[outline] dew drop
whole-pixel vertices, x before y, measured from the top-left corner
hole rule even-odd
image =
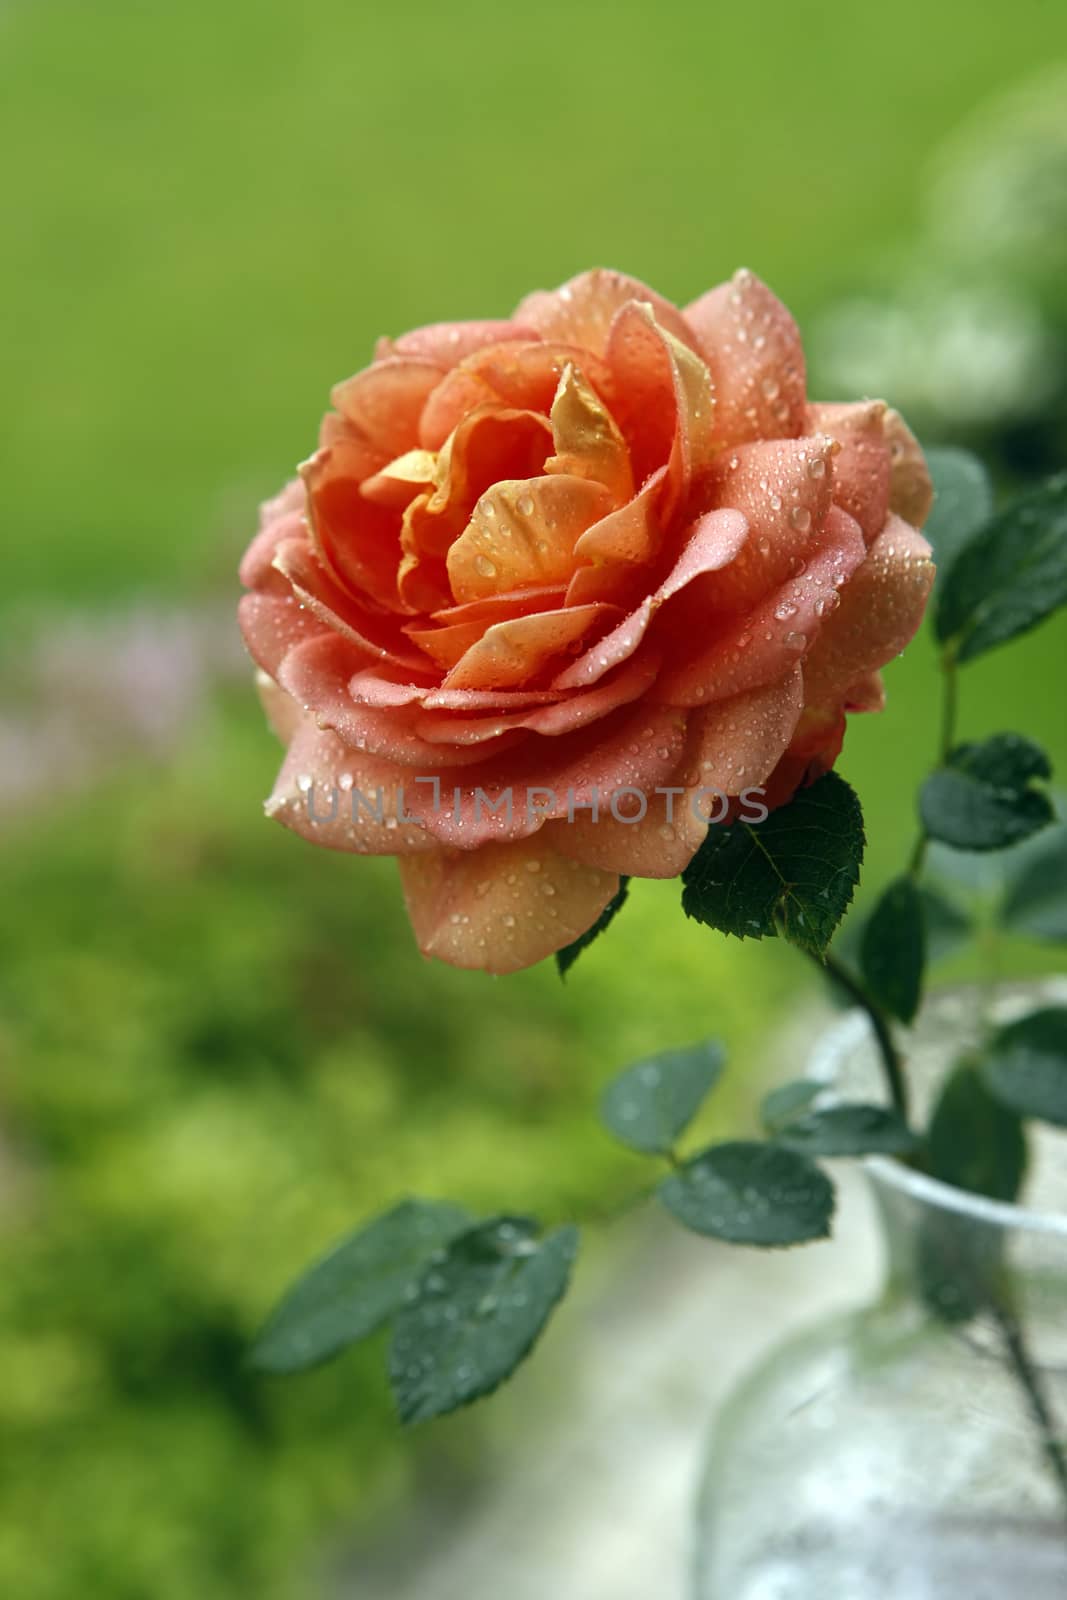
[[[478,555],[475,559],[474,565],[477,572],[482,576],[487,578],[491,578],[497,576],[497,569],[494,563],[485,555]]]
[[[790,522],[797,531],[805,533],[810,529],[812,520],[810,511],[805,507],[800,505],[796,505],[791,508],[790,515]]]

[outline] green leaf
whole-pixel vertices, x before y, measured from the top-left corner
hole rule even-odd
[[[1005,733],[992,736],[979,744],[963,744],[951,753],[948,764],[928,777],[920,792],[919,807],[923,824],[930,836],[956,849],[981,851],[1003,849],[1019,842],[1046,826],[1055,816],[1048,794],[1031,786],[1032,780],[1051,778],[1051,767],[1042,749],[1018,734]]]
[[[396,1316],[389,1358],[390,1381],[401,1420],[408,1424],[443,1415],[489,1394],[508,1378],[530,1352],[567,1287],[578,1246],[578,1230],[565,1225],[539,1240],[537,1224],[530,1218],[500,1217],[484,1222],[454,1240],[419,1280],[416,1297]]]
[[[556,960],[560,978],[565,977],[580,955],[606,930],[625,903],[629,892],[629,876],[621,876],[619,889],[589,929],[570,944],[556,952]]]
[[[860,802],[848,784],[833,771],[797,794],[789,804],[773,811],[763,823],[710,828],[701,848],[683,874],[683,910],[694,919],[739,938],[772,936],[781,931],[792,942],[821,957],[852,898],[859,874],[865,842]]]
[[[957,1065],[945,1081],[931,1118],[927,1141],[931,1175],[954,1187],[1002,1201],[1013,1202],[1019,1195],[1026,1167],[1026,1143],[1020,1118],[990,1093],[973,1060],[967,1059]]]
[[[772,1138],[786,1125],[809,1107],[814,1099],[825,1090],[825,1085],[813,1080],[801,1079],[789,1082],[774,1089],[765,1096],[760,1107],[760,1119],[765,1132]]]
[[[1012,502],[989,520],[952,561],[942,582],[935,620],[937,635],[942,642],[954,641],[958,660],[967,661],[1031,629],[1067,601],[1067,472]]]
[[[989,519],[994,507],[992,484],[984,464],[970,452],[951,447],[928,449],[925,454],[935,489],[935,501],[922,531],[933,547],[940,585],[959,552]]]
[[[765,1247],[781,1247],[828,1237],[834,1206],[834,1189],[829,1179],[806,1157],[773,1143],[734,1141],[709,1147],[664,1180],[657,1191],[664,1205],[685,1226],[698,1233],[734,1243]]]
[[[1061,1126],[1067,1126],[1067,1009],[1050,1007],[1032,1013],[1000,1029],[983,1053],[981,1068],[986,1087],[1001,1105],[1024,1117],[1034,1118]]]
[[[1061,825],[1049,830],[1046,837],[1035,842],[1034,848],[1019,865],[1016,874],[1009,884],[998,914],[999,923],[1012,931],[1032,938],[1054,942],[1067,941],[1067,829]]]
[[[928,959],[934,962],[947,958],[963,946],[974,932],[972,918],[951,900],[936,890],[924,885],[918,890],[922,909]]]
[[[868,987],[876,1000],[893,1015],[906,1024],[913,1020],[919,1007],[926,953],[926,938],[923,903],[912,876],[902,876],[888,886],[865,925],[861,945],[861,967]]]
[[[609,1130],[624,1144],[642,1153],[663,1154],[669,1152],[721,1075],[725,1062],[724,1048],[716,1041],[707,1041],[686,1049],[667,1051],[629,1067],[606,1085],[601,1104],[601,1119]]]
[[[433,1253],[470,1225],[470,1217],[458,1207],[447,1203],[409,1198],[346,1238],[298,1279],[267,1322],[250,1352],[251,1363],[264,1371],[289,1374],[323,1362],[347,1346],[370,1335],[385,1323],[403,1303],[405,1293]]]
[[[876,1105],[848,1104],[811,1111],[787,1123],[777,1135],[779,1143],[787,1148],[809,1156],[844,1157],[874,1154],[899,1155],[911,1153],[919,1141],[896,1111]]]

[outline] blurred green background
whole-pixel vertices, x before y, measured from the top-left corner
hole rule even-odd
[[[316,853],[259,813],[277,761],[232,641],[233,572],[261,500],[309,450],[330,383],[366,362],[375,336],[439,318],[504,315],[523,293],[598,262],[627,269],[683,303],[743,263],[771,282],[810,332],[816,390],[833,399],[885,387],[930,437],[978,443],[1010,479],[1063,463],[1067,137],[1063,117],[1067,11],[1044,0],[1016,0],[1011,12],[902,0],[889,13],[765,0],[758,12],[693,3],[392,6],[187,1],[180,8],[10,0],[0,9],[0,131],[7,215],[0,278],[5,556],[0,826],[0,1593],[15,1600],[280,1600],[317,1593],[315,1556],[332,1537],[399,1507],[420,1473],[476,1463],[484,1413],[401,1437],[390,1414],[376,1349],[291,1386],[261,1382],[241,1362],[248,1336],[292,1272],[355,1219],[409,1189],[558,1215],[625,1192],[635,1169],[594,1130],[597,1085],[634,1054],[717,1031],[731,1045],[738,1107],[768,1063],[769,1018],[788,1016],[808,980],[781,949],[728,945],[683,922],[673,886],[639,885],[624,918],[562,987],[549,967],[501,981],[424,965],[407,932],[391,865]],[[868,891],[900,858],[912,826],[910,792],[932,749],[930,650],[922,643],[890,671],[891,709],[852,728],[841,770],[860,788],[870,822]],[[1020,726],[1067,768],[1062,692],[1067,632],[1058,622],[970,673],[965,731]],[[1049,963],[1037,949],[1008,954],[1021,971]]]

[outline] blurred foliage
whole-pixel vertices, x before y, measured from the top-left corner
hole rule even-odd
[[[250,1376],[241,1359],[249,1336],[280,1289],[313,1253],[407,1188],[483,1206],[532,1206],[556,1218],[630,1189],[636,1164],[594,1131],[597,1088],[617,1065],[713,1031],[729,1044],[736,1106],[768,1025],[794,991],[789,952],[717,940],[679,915],[676,886],[639,884],[615,926],[561,986],[552,967],[503,981],[426,966],[414,955],[390,862],[355,862],[311,850],[257,817],[278,758],[250,696],[210,708],[166,765],[137,764],[10,827],[0,857],[0,1426],[0,1592],[24,1600],[282,1600],[309,1593],[308,1552],[329,1532],[398,1502],[426,1454],[474,1460],[483,1419],[477,1413],[412,1440],[396,1431],[374,1347],[292,1385]],[[481,0],[382,9],[322,0],[313,12],[274,0],[169,8],[11,0],[0,13],[0,129],[10,227],[0,263],[0,428],[9,541],[0,611],[196,597],[228,588],[253,512],[310,446],[330,381],[363,364],[375,335],[439,317],[503,314],[524,292],[598,261],[631,269],[682,301],[746,261],[805,318],[909,237],[919,211],[916,175],[964,112],[1067,46],[1067,20],[1040,0],[1016,0],[1009,30],[997,14],[900,0],[890,24],[769,0],[758,18],[687,1],[650,13],[634,1],[509,11]],[[929,657],[924,645],[890,673],[891,710],[854,723],[843,768],[867,808],[872,889],[897,867],[913,822],[904,799],[928,763]],[[1067,770],[1067,729],[1047,686],[1062,678],[1064,631],[1057,624],[969,678],[966,733],[1019,724]]]

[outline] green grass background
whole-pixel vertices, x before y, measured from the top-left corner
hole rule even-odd
[[[179,7],[10,0],[0,12],[0,125],[7,237],[0,259],[0,440],[6,543],[0,621],[17,638],[27,619],[154,600],[189,604],[228,593],[256,506],[308,451],[330,382],[365,363],[374,336],[438,318],[505,314],[523,293],[598,262],[627,268],[682,302],[745,262],[807,319],[843,286],[894,256],[914,233],[924,166],[941,139],[988,94],[1067,51],[1067,12],[1042,0],[1015,0],[1009,28],[996,10],[904,0],[888,11],[766,1],[756,10],[696,3],[364,5],[187,1]],[[278,756],[251,697],[224,694],[167,763],[130,762],[86,794],[39,805],[0,840],[0,1143],[15,1179],[0,1221],[0,1592],[17,1600],[283,1600],[316,1592],[311,1551],[332,1532],[397,1506],[424,1460],[477,1461],[480,1418],[459,1419],[413,1442],[393,1426],[374,1349],[295,1385],[261,1383],[241,1365],[247,1336],[289,1274],[353,1220],[408,1188],[562,1215],[624,1191],[636,1169],[594,1130],[597,1084],[634,1054],[716,1031],[732,1046],[736,1104],[766,1062],[767,1031],[804,993],[788,952],[718,941],[681,920],[674,886],[640,885],[626,916],[562,987],[549,967],[502,981],[425,966],[412,949],[390,865],[313,852],[259,816]],[[854,725],[841,768],[862,792],[871,832],[868,884],[894,868],[912,826],[910,793],[933,745],[930,650],[922,643],[890,671],[890,711]],[[965,730],[1020,726],[1067,766],[1061,705],[1066,632],[1057,623],[969,674]],[[1048,959],[1021,949],[1010,958],[1024,968]]]

